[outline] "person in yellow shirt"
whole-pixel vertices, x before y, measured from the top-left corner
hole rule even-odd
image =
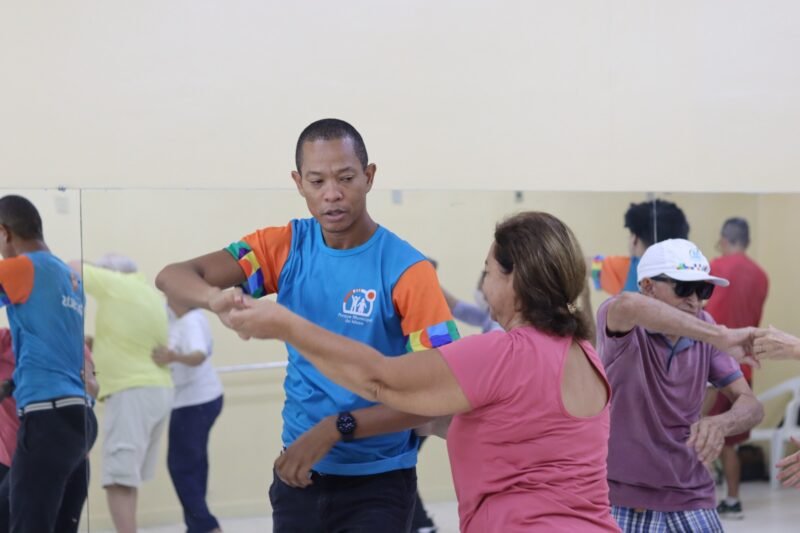
[[[102,482],[115,528],[120,533],[136,532],[136,505],[139,485],[153,477],[158,458],[158,445],[165,429],[172,406],[173,386],[169,370],[155,364],[151,357],[154,348],[168,345],[168,319],[164,300],[158,291],[139,273],[135,262],[125,256],[109,254],[92,264],[83,262],[82,273],[85,290],[98,304],[93,348],[101,394],[99,399],[105,403]]]

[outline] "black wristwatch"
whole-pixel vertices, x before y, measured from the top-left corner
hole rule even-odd
[[[341,435],[342,441],[349,442],[353,440],[355,431],[357,427],[356,420],[350,412],[340,412],[337,418],[336,423],[337,429]]]

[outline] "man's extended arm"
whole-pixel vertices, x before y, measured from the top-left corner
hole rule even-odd
[[[608,304],[606,327],[610,332],[627,333],[637,326],[669,336],[681,336],[710,344],[734,357],[739,362],[751,359],[754,328],[731,329],[702,320],[654,298],[635,293],[623,293]]]

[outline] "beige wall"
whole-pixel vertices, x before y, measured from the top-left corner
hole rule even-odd
[[[750,0],[602,0],[502,0],[368,2],[361,0],[310,2],[179,0],[128,3],[81,0],[74,2],[4,2],[0,8],[0,71],[3,75],[0,109],[0,174],[3,186],[285,187],[295,137],[308,122],[326,115],[347,118],[362,129],[381,172],[378,186],[395,189],[421,188],[583,190],[797,191],[800,187],[796,127],[800,120],[800,64],[795,57],[800,41],[796,26],[800,5],[792,0],[770,1],[768,8]]]
[[[796,25],[800,4],[787,0],[772,2],[768,8],[746,0],[659,1],[461,1],[380,3],[348,0],[332,3],[185,0],[114,3],[85,0],[71,3],[7,2],[0,5],[0,189],[69,187],[67,191],[25,191],[43,211],[49,243],[62,257],[95,257],[111,249],[131,254],[150,277],[166,262],[219,247],[252,228],[284,221],[305,212],[288,179],[296,135],[306,123],[326,115],[350,119],[364,134],[379,171],[370,203],[377,218],[438,260],[444,285],[469,298],[495,221],[515,209],[534,208],[553,211],[572,225],[587,253],[625,253],[622,214],[630,201],[643,201],[644,193],[585,191],[800,191],[796,126],[800,121],[800,66],[793,54],[800,44]],[[278,443],[281,372],[225,376],[226,408],[212,439],[211,500],[222,514],[266,512],[266,480]],[[754,255],[769,269],[773,284],[765,320],[800,332],[800,316],[795,312],[797,248],[792,246],[800,203],[796,196],[671,195],[690,215],[693,238],[710,254],[721,220],[734,214],[748,216],[754,227]],[[215,324],[217,365],[281,359],[283,349],[275,344],[243,343]],[[143,523],[178,520],[177,504],[164,468],[141,495]],[[453,497],[442,443],[430,442],[421,457],[421,490],[429,497]],[[757,374],[756,389],[797,373],[791,365],[774,363]],[[104,497],[94,482],[88,512],[98,526],[108,525]],[[486,190],[572,191],[576,193],[527,192],[519,204],[510,193]],[[388,189],[405,189],[402,206],[392,203]]]

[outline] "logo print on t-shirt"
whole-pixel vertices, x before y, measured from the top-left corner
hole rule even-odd
[[[369,318],[372,314],[375,300],[377,295],[376,290],[372,289],[362,289],[358,288],[350,291],[345,297],[342,303],[342,313],[352,317]]]

